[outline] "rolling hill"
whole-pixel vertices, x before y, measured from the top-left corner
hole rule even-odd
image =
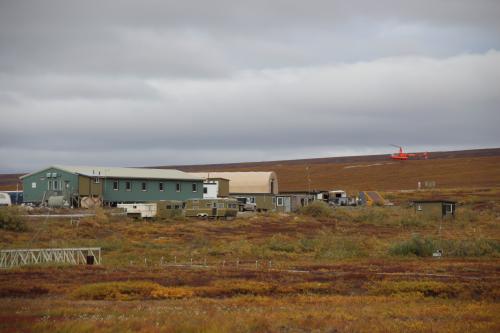
[[[171,166],[162,166],[166,168],[174,167],[184,171],[255,171],[274,170],[278,175],[280,191],[304,191],[308,189],[344,189],[349,191],[368,190],[390,190],[413,189],[417,187],[417,182],[434,181],[437,188],[480,187],[500,187],[500,148],[486,149],[442,152],[431,152],[429,160],[410,160],[402,162],[389,160],[388,155],[381,155],[338,157],[294,160],[223,164]],[[308,174],[310,179],[310,186],[308,182]]]
[[[417,182],[434,181],[437,188],[488,187],[500,187],[500,148],[439,152],[431,152],[429,160],[412,160],[401,162],[389,160],[388,155],[378,155],[356,156],[274,161],[221,164],[155,166],[159,168],[176,168],[187,172],[210,171],[275,171],[278,175],[280,191],[305,191],[309,188],[313,190],[344,189],[349,191],[368,190],[392,190],[413,189],[417,188]],[[21,174],[5,174],[0,176],[0,190],[16,190],[16,181]]]

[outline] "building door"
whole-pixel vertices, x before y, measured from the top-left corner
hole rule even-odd
[[[454,213],[454,204],[450,203],[444,203],[442,206],[442,214],[443,216],[452,215],[453,217]]]
[[[217,204],[215,201],[212,205],[212,215],[213,217],[217,217]]]
[[[284,211],[287,212],[291,212],[291,197],[284,197]]]

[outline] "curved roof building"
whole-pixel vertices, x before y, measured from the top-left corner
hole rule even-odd
[[[203,172],[189,173],[197,177],[202,177],[206,179],[221,178],[229,180],[229,192],[233,194],[278,194],[278,181],[276,173],[274,171],[262,172],[255,172],[252,171],[248,172]]]

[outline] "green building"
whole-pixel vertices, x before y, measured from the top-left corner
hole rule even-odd
[[[166,169],[131,168],[97,167],[90,167],[56,165],[22,176],[24,195],[24,202],[36,204],[46,203],[50,197],[57,196],[62,197],[72,206],[79,207],[89,199],[96,200],[105,205],[113,206],[119,203],[128,203],[164,200],[177,200],[198,199],[203,197],[203,178],[192,175],[178,170]]]
[[[456,209],[456,202],[447,200],[422,200],[420,201],[413,201],[413,205],[415,210],[415,213],[422,216],[436,218],[455,217]]]

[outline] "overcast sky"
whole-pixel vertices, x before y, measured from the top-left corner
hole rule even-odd
[[[414,150],[444,150],[500,146],[500,0],[451,0],[247,1],[140,1],[0,0],[0,172],[25,172],[53,164],[71,164],[115,166],[194,164],[336,156],[392,152],[392,142]]]

